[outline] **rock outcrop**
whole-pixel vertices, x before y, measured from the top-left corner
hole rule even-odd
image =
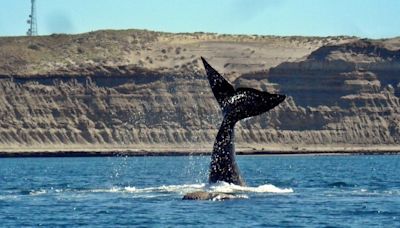
[[[199,148],[211,148],[221,117],[218,105],[213,97],[199,60],[199,56],[205,56],[219,71],[224,73],[237,87],[248,86],[271,91],[279,91],[289,96],[284,103],[267,114],[242,122],[237,127],[236,138],[238,147],[262,149],[272,145],[289,147],[296,150],[309,146],[345,146],[398,145],[400,141],[400,39],[378,40],[363,40],[353,37],[328,37],[324,38],[302,37],[237,36],[200,33],[188,34],[159,33],[137,30],[121,31],[102,31],[78,35],[55,35],[43,37],[16,37],[0,38],[0,148],[69,148],[91,146],[118,148],[156,148],[165,146],[173,150],[177,145]]]

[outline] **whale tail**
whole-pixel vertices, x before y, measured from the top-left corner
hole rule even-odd
[[[211,158],[209,180],[210,183],[215,183],[221,181],[238,185],[245,185],[244,179],[240,176],[240,172],[235,160],[234,135],[234,127],[237,122],[242,119],[254,116],[256,116],[268,111],[284,101],[287,96],[276,94],[272,94],[254,89],[250,88],[240,88],[236,89],[212,67],[208,63],[203,57],[201,57],[206,71],[210,86],[214,95],[222,110],[224,117],[215,141]]]
[[[211,89],[223,112],[224,117],[235,123],[240,120],[250,117],[259,115],[270,110],[285,100],[286,96],[278,94],[272,94],[254,89],[250,88],[238,88],[236,89],[212,67],[208,63],[202,56],[201,58],[205,68]]]

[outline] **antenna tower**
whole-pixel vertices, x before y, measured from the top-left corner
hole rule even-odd
[[[30,26],[27,32],[27,35],[30,36],[34,36],[38,35],[37,32],[37,24],[36,13],[36,9],[35,0],[31,0],[31,12],[27,21],[27,22],[29,25]]]

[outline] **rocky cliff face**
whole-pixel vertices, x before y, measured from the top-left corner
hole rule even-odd
[[[338,146],[367,145],[397,145],[400,141],[400,40],[362,40],[352,37],[336,37],[318,38],[294,37],[232,36],[200,33],[192,34],[172,34],[133,30],[121,31],[103,31],[73,36],[59,35],[32,38],[14,37],[0,38],[0,148],[41,148],[85,146],[91,145],[134,148],[167,146],[172,149],[177,146],[211,147],[221,120],[220,110],[211,92],[199,60],[200,55],[207,57],[210,63],[234,83],[236,87],[247,86],[274,92],[279,91],[290,96],[283,104],[269,113],[238,123],[236,135],[238,146],[267,147],[272,144],[289,146],[296,149],[306,145]]]
[[[399,122],[400,112],[399,94],[400,90],[400,51],[385,48],[383,43],[361,40],[339,45],[324,46],[311,53],[305,60],[294,62],[286,62],[269,70],[265,77],[265,86],[270,85],[271,90],[279,91],[288,95],[292,98],[278,111],[279,115],[276,126],[282,134],[280,138],[276,140],[282,143],[319,144],[357,144],[361,145],[386,144],[396,144],[400,142]],[[252,74],[243,76],[243,78],[251,78]]]

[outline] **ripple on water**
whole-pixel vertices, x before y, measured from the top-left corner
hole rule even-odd
[[[7,176],[0,184],[0,220],[5,227],[38,226],[75,226],[79,224],[98,227],[129,226],[174,227],[182,225],[207,227],[211,226],[224,227],[228,226],[239,227],[253,226],[266,227],[295,227],[300,226],[323,227],[400,227],[400,191],[398,178],[399,156],[377,156],[373,157],[355,156],[337,156],[333,157],[307,156],[238,156],[238,163],[249,186],[245,187],[221,183],[210,185],[206,184],[209,158],[194,157],[94,158],[52,158],[20,159],[0,159],[0,175]],[[184,194],[196,191],[220,192],[244,196],[249,199],[220,202],[203,201],[199,202],[186,202],[181,200]],[[114,176],[113,170],[119,171]]]

